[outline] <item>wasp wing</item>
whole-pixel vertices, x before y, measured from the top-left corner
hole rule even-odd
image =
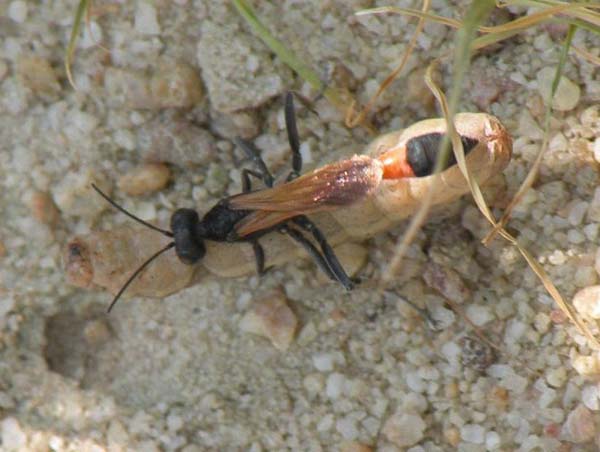
[[[350,159],[330,164],[285,183],[266,189],[238,195],[229,199],[229,206],[234,209],[254,211],[236,225],[236,231],[240,237],[272,227],[294,216],[313,213],[349,205],[369,195],[380,183],[383,172],[382,163],[367,156],[355,156]]]

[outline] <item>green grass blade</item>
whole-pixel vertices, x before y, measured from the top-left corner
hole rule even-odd
[[[72,85],[74,89],[77,89],[72,76],[71,67],[74,52],[84,15],[90,6],[92,0],[80,0],[77,8],[71,33],[65,54],[65,71],[70,84]]]

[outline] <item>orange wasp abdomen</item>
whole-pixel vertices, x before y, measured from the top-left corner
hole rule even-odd
[[[431,133],[412,138],[405,144],[399,144],[376,158],[383,163],[383,179],[398,179],[406,177],[422,177],[431,175],[435,166],[438,154],[439,148],[444,137],[443,133]],[[461,136],[463,147],[466,155],[475,147],[478,141],[465,136]],[[446,169],[456,164],[456,160],[452,152],[450,152],[442,170]]]

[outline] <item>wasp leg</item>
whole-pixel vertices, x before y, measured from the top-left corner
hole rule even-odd
[[[343,267],[337,258],[334,251],[328,243],[324,235],[314,223],[305,216],[303,215],[291,219],[290,221],[312,234],[314,238],[321,248],[322,255],[336,281],[340,282],[347,290],[352,290],[354,283],[347,275]]]
[[[321,271],[327,275],[332,281],[338,281],[338,279],[331,269],[325,258],[320,253],[314,245],[299,231],[286,225],[279,227],[279,231],[288,235],[299,244],[303,247],[315,262]]]
[[[286,93],[284,112],[285,118],[286,128],[288,139],[292,153],[292,170],[288,176],[287,181],[294,179],[299,176],[302,168],[302,157],[300,151],[300,145],[295,113],[293,97],[294,97],[293,92],[290,91]]]
[[[243,169],[241,174],[242,180],[242,192],[244,193],[248,193],[252,188],[251,179],[250,181],[250,176],[252,176],[260,180],[263,180],[263,175],[259,172],[247,169]]]
[[[274,178],[268,169],[264,161],[261,157],[259,151],[255,148],[253,144],[246,141],[238,137],[233,140],[245,153],[253,162],[257,169],[260,176],[264,183],[268,187],[272,187],[274,182]],[[251,174],[255,175],[253,172]]]
[[[265,268],[265,259],[264,250],[262,246],[257,240],[252,240],[252,245],[255,257],[257,273],[259,276],[263,276],[271,267]]]

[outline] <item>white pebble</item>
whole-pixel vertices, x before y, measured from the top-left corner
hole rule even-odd
[[[548,383],[551,387],[558,388],[562,387],[565,383],[567,379],[567,375],[565,367],[555,367],[557,368],[550,369],[547,374],[546,379]]]
[[[341,419],[336,422],[336,429],[342,436],[346,440],[350,441],[355,439],[359,436],[359,432],[356,424],[356,420],[348,416],[342,419]]]
[[[551,320],[550,322],[550,317],[546,314],[542,312],[538,312],[540,313],[537,313],[534,319],[534,325],[536,330],[541,333],[544,334],[547,332],[550,326]]]
[[[592,223],[585,225],[583,228],[584,235],[585,235],[588,241],[595,241],[597,240],[600,229],[600,225],[597,223]]]
[[[74,110],[69,113],[69,118],[73,125],[83,134],[88,135],[96,128],[99,122],[98,118],[91,114],[78,110]]]
[[[329,414],[326,414],[320,421],[317,425],[317,431],[321,432],[325,432],[330,430],[333,425],[334,421],[333,415]]]
[[[252,54],[247,57],[246,64],[246,68],[248,72],[253,74],[258,70],[260,66],[260,62],[257,56]]]
[[[582,395],[581,399],[583,404],[589,409],[595,411],[600,410],[600,399],[599,401],[600,393],[598,385],[597,383],[592,385],[586,385],[582,390]]]
[[[589,203],[585,201],[581,201],[573,204],[569,212],[568,217],[569,222],[574,226],[579,226],[582,222],[585,215],[589,207]]]
[[[339,398],[343,391],[346,379],[343,374],[337,373],[331,373],[327,379],[326,386],[326,393],[327,397],[331,399],[335,399]]]
[[[558,133],[552,137],[549,143],[548,148],[549,151],[558,152],[563,152],[567,151],[568,147],[568,141],[563,133]]]
[[[564,425],[565,432],[571,441],[578,444],[587,442],[593,439],[596,433],[596,430],[594,416],[584,405],[579,405],[571,412],[570,412]]]
[[[587,287],[596,284],[598,278],[596,273],[594,267],[585,265],[582,264],[576,272],[574,276],[573,283],[576,287]]]
[[[405,447],[414,445],[423,439],[427,425],[420,416],[416,414],[400,413],[396,413],[387,420],[382,430],[383,433],[389,441],[400,447]]]
[[[600,375],[600,359],[597,353],[590,356],[584,355],[577,355],[573,357],[571,363],[573,367],[580,375],[587,376],[596,376]]]
[[[563,75],[560,80],[552,102],[552,106],[555,110],[564,111],[573,110],[579,101],[581,93],[580,87]],[[555,74],[555,68],[551,67],[547,67],[542,69],[537,73],[538,91],[546,103],[550,100],[551,89]]]
[[[322,372],[329,372],[333,370],[334,366],[334,356],[330,353],[318,353],[313,356],[312,361],[316,369]]]
[[[134,27],[137,32],[146,35],[156,35],[160,34],[160,26],[157,19],[157,13],[154,5],[142,0],[143,1],[138,1],[135,16],[135,23]]]
[[[304,164],[312,163],[313,160],[312,155],[311,147],[309,142],[305,140],[300,146],[300,153],[302,157],[302,160]],[[598,147],[600,148],[600,144]]]
[[[316,394],[320,393],[323,389],[324,384],[324,380],[323,375],[315,373],[314,374],[310,374],[306,376],[303,380],[303,385],[306,390],[310,394]]]
[[[561,251],[559,250],[554,250],[548,257],[548,262],[552,264],[553,265],[562,265],[566,263],[567,258],[565,254]]]
[[[279,350],[283,351],[287,349],[293,341],[298,323],[295,313],[291,310],[283,293],[279,291],[273,291],[264,298],[254,304],[250,311],[245,314],[240,322],[240,327],[242,331],[256,334],[269,339],[273,346]]]
[[[169,414],[166,419],[167,423],[167,427],[170,432],[178,432],[183,427],[184,423],[182,417],[174,414]]]
[[[71,216],[81,216],[89,218],[95,217],[107,208],[107,203],[96,194],[91,187],[91,183],[95,183],[104,192],[110,194],[109,186],[100,178],[101,174],[95,172],[89,168],[83,168],[76,172],[70,172],[65,175],[52,190],[52,197],[55,204],[63,214]]]
[[[519,118],[518,134],[534,140],[541,140],[545,134],[532,116],[527,109],[523,109]]]
[[[490,310],[487,306],[471,304],[466,308],[466,314],[469,319],[477,326],[482,326],[494,319]]]
[[[567,237],[570,243],[576,244],[580,244],[584,242],[585,240],[585,236],[579,230],[575,229],[572,229],[567,232]]]
[[[528,327],[525,323],[518,320],[510,320],[505,331],[505,341],[508,343],[513,343],[518,342],[521,337],[523,337],[524,333],[526,332]]]
[[[580,314],[595,319],[600,319],[600,285],[595,285],[583,289],[576,293],[573,299],[573,305]]]
[[[405,380],[407,385],[411,391],[421,393],[427,388],[421,377],[415,372],[409,372],[405,374]]]
[[[27,2],[20,0],[15,0],[9,4],[7,13],[9,18],[14,21],[18,23],[24,23],[27,17],[28,9]]]
[[[494,431],[491,431],[486,433],[485,440],[485,445],[487,450],[495,450],[500,448],[501,440],[501,439],[498,433]]]
[[[462,352],[460,346],[454,342],[446,342],[441,346],[441,351],[443,355],[449,363],[456,365],[459,363],[459,358]]]
[[[475,444],[483,444],[485,440],[485,430],[482,426],[474,424],[467,424],[462,426],[460,430],[461,437],[464,441]]]
[[[3,449],[8,451],[21,449],[25,447],[27,440],[26,435],[21,428],[17,420],[13,417],[8,417],[3,419],[0,428],[1,432],[2,446]]]
[[[101,43],[103,39],[103,33],[102,29],[96,21],[92,20],[88,22],[88,26],[84,27],[83,38],[79,40],[78,45],[81,49],[86,49],[94,47]]]

